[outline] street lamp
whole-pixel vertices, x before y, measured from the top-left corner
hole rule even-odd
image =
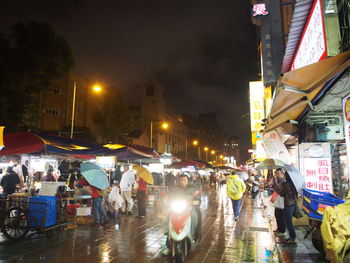
[[[223,160],[224,156],[222,155],[220,155],[219,157],[221,160],[222,165],[223,164]]]
[[[192,144],[195,146],[198,146],[198,160],[202,159],[201,158],[201,154],[199,142],[198,140],[193,140]]]
[[[204,149],[206,157],[206,162],[208,162],[208,152],[209,148],[208,147],[204,147]]]
[[[99,93],[102,91],[102,88],[100,84],[96,83],[97,84],[94,84],[92,88],[94,92]]]
[[[71,124],[70,138],[73,138],[74,130],[75,111],[76,97],[77,83],[78,82],[74,81],[73,86],[73,96],[72,107]],[[101,92],[102,91],[102,87],[98,84],[95,84],[92,88],[93,91],[97,93]]]
[[[153,122],[155,121],[151,120],[150,123],[150,148],[154,147],[153,146]],[[164,130],[167,130],[169,128],[169,124],[166,122],[162,122],[160,127]]]

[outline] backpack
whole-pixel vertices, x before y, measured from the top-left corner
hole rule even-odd
[[[108,188],[107,188],[103,190],[97,189],[99,190],[97,190],[99,194],[102,198],[106,198],[108,194]]]

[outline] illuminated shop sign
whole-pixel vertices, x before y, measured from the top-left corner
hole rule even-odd
[[[294,59],[292,63],[291,70],[294,70],[317,62],[327,57],[326,40],[324,26],[324,21],[321,2],[320,0],[316,0],[312,8],[306,25],[300,41],[299,46],[295,55]]]
[[[299,145],[300,161],[300,169],[301,173],[305,176],[305,187],[309,189],[314,190],[326,192],[333,193],[332,178],[331,156],[329,143],[303,143]]]
[[[270,13],[266,10],[266,8],[265,3],[261,3],[259,4],[254,4],[253,7],[253,16],[266,15]]]
[[[264,128],[261,123],[262,119],[266,118],[265,117],[264,102],[264,86],[262,82],[263,81],[256,81],[254,82],[249,82],[250,102],[250,111],[251,121],[252,143],[256,145],[256,140],[260,140],[259,131],[260,131]]]

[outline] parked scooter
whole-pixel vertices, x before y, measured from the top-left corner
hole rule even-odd
[[[259,192],[259,189],[260,183],[256,177],[254,176],[250,176],[249,180],[248,180],[247,184],[249,187],[249,189],[252,199],[255,199]]]
[[[197,213],[193,210],[193,205],[198,205],[199,201],[191,201],[183,199],[175,199],[170,202],[169,220],[168,229],[167,247],[169,248],[170,252],[173,262],[183,263],[186,257],[196,246],[198,242],[195,237],[195,234],[198,221],[198,217]]]

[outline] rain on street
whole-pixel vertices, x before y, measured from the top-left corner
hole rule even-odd
[[[74,229],[56,233],[50,240],[44,235],[33,235],[21,241],[13,242],[4,241],[0,243],[0,263],[39,262],[77,262],[81,263],[96,262],[170,262],[170,258],[162,255],[162,248],[164,243],[163,232],[163,225],[165,210],[149,203],[146,218],[140,219],[133,216],[122,215],[118,225],[109,225],[104,227],[80,226]],[[253,200],[246,196],[242,207],[241,216],[236,224],[233,217],[231,204],[226,196],[226,189],[223,187],[217,191],[203,195],[201,204],[203,237],[201,241],[193,252],[186,258],[186,262],[278,262],[278,254],[274,248],[275,244],[267,218],[264,214],[264,209],[259,201]]]

